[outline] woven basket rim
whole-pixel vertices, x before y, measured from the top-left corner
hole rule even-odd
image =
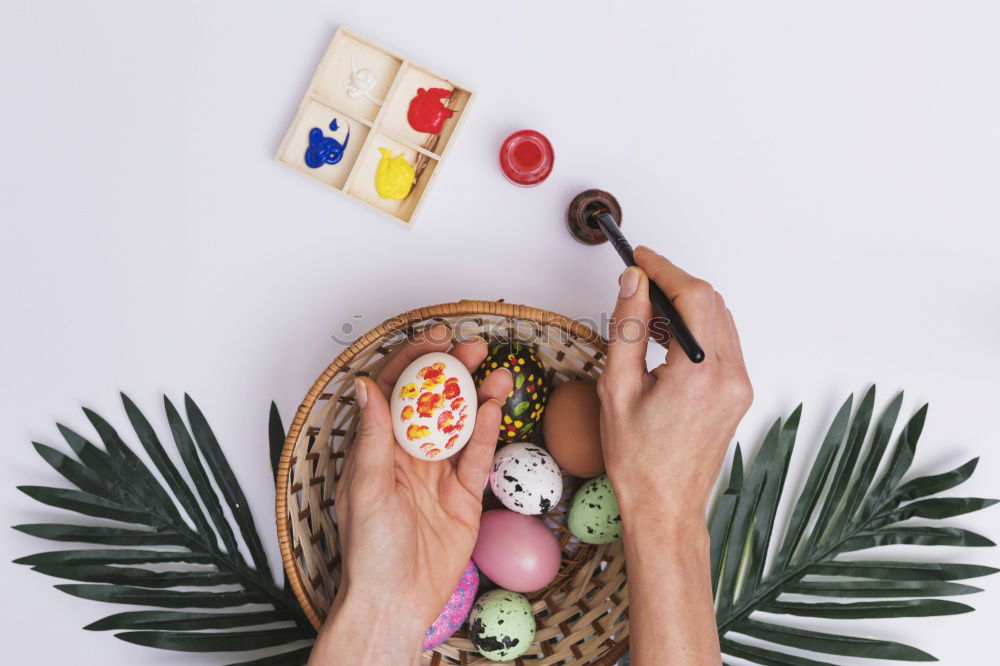
[[[280,455],[275,483],[276,495],[275,509],[277,534],[283,567],[295,597],[312,625],[318,630],[323,622],[300,578],[292,542],[291,526],[288,517],[288,504],[287,487],[290,479],[292,455],[303,425],[329,382],[360,352],[376,341],[403,330],[412,324],[434,318],[477,315],[494,316],[533,321],[549,326],[556,326],[572,336],[589,339],[606,348],[607,342],[601,335],[588,326],[566,316],[547,310],[500,301],[464,300],[413,309],[386,319],[359,337],[333,360],[312,384],[293,418]],[[624,640],[612,652],[618,653],[604,655],[611,664],[626,652],[628,641]]]

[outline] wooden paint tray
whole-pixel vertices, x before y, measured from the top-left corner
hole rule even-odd
[[[473,98],[472,91],[439,74],[346,29],[340,28],[335,34],[318,67],[276,154],[276,160],[374,209],[404,225],[410,227]],[[380,197],[375,185],[376,171],[386,155],[403,157],[414,170],[412,188],[402,199]],[[411,103],[420,93],[434,88],[449,91],[451,95],[435,102],[422,99],[422,104],[441,104],[452,113],[440,125],[440,131],[433,133],[415,130],[408,119]],[[404,170],[402,180],[409,182],[409,172]],[[437,108],[424,106],[434,116]]]

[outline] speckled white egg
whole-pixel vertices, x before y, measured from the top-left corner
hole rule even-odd
[[[525,515],[536,515],[546,513],[558,503],[562,493],[562,474],[557,464],[547,451],[534,444],[521,442],[507,445],[496,453],[490,474],[490,485],[493,492],[506,508]]]
[[[458,359],[446,353],[434,352],[420,357],[411,363],[402,373],[393,390],[389,401],[395,439],[411,456],[426,460],[443,460],[459,452],[470,439],[475,423],[477,403],[475,386],[470,373]]]

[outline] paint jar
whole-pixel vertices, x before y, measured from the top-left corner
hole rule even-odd
[[[499,155],[500,167],[505,177],[515,185],[527,187],[537,185],[546,179],[552,170],[554,159],[554,152],[550,143],[545,136],[535,130],[521,130],[509,136],[502,144]]]

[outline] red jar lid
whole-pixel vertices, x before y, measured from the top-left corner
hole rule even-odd
[[[547,178],[552,169],[554,161],[554,152],[550,143],[545,136],[535,130],[521,130],[509,136],[502,144],[499,156],[501,169],[507,179],[518,186],[531,186],[539,184]]]

